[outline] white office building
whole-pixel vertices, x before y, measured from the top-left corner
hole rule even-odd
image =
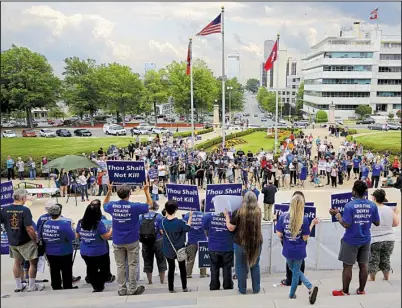
[[[227,77],[228,79],[237,78],[237,81],[240,82],[240,54],[235,52],[232,52],[228,54],[227,59]]]
[[[156,70],[156,64],[152,62],[146,62],[145,65],[145,75],[148,71],[155,70]]]
[[[333,103],[335,107],[335,119],[353,118],[357,116],[354,111],[359,105],[368,105],[372,107],[373,111],[386,115],[390,112],[394,113],[401,108],[401,35],[384,35],[378,27],[373,25],[364,26],[357,22],[351,27],[341,27],[340,37],[328,37],[312,47],[310,53],[303,58],[303,66],[302,77],[304,81],[304,112],[314,114],[319,110],[329,111],[329,105]]]

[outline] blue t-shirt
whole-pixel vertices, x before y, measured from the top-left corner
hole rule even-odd
[[[356,158],[354,158],[353,161],[353,168],[359,168],[360,163],[360,159]]]
[[[133,243],[139,240],[139,216],[142,214],[148,213],[149,209],[148,204],[135,202],[135,203],[124,200],[117,201],[111,201],[105,204],[104,205],[104,210],[112,216],[113,239],[113,243],[117,245],[121,245]]]
[[[42,226],[42,232],[43,240],[45,244],[45,253],[49,255],[56,255],[61,256],[65,255],[72,254],[73,250],[72,242],[75,238],[75,235],[70,223],[67,220],[49,220],[45,222]]]
[[[188,233],[188,244],[198,244],[199,241],[205,241],[208,239],[207,238],[202,227],[202,223],[204,215],[204,214],[205,213],[196,211],[197,212],[193,212],[193,214],[191,222],[191,228],[189,232]],[[188,213],[184,215],[183,219],[187,222],[189,221],[189,213]]]
[[[163,217],[160,213],[155,213],[154,211],[150,211],[149,213],[144,214],[140,216],[139,220],[139,224],[140,226],[143,220],[144,219],[151,220],[154,218],[155,214],[157,214],[154,224],[155,224],[155,228],[156,240],[157,240],[163,237],[162,236],[160,232],[161,228],[161,224],[160,224],[163,219]]]
[[[45,213],[46,214],[41,215],[38,220],[37,223],[37,231],[40,238],[41,236],[41,232],[42,226],[44,222],[51,219],[51,216],[49,214]],[[58,219],[67,221],[71,224],[70,225],[72,224],[72,220],[70,218],[66,218],[62,216]]]
[[[203,229],[207,231],[208,235],[208,247],[210,251],[228,252],[233,250],[233,233],[228,230],[226,226],[226,221],[225,217],[215,213],[207,213],[204,217],[202,225]]]
[[[174,246],[176,251],[184,247],[185,247],[186,233],[190,231],[190,226],[187,225],[185,221],[177,218],[170,220],[164,218],[160,223],[160,228],[164,231],[163,238],[163,252],[166,258],[172,259],[176,258],[176,254],[172,247],[170,240]],[[169,239],[167,238],[166,233],[169,237]]]
[[[343,239],[346,243],[353,246],[357,246],[364,245],[370,243],[371,239],[371,235],[370,231],[372,223],[376,222],[380,222],[380,218],[376,204],[366,199],[354,199],[345,205],[344,211],[342,217],[343,222],[350,225],[346,230]]]
[[[366,166],[362,166],[362,171],[361,169],[362,174],[362,178],[363,177],[367,178],[369,174],[369,168]]]
[[[82,256],[99,256],[104,255],[108,253],[107,244],[108,246],[107,240],[102,239],[101,235],[103,235],[108,232],[105,225],[102,221],[99,221],[95,229],[90,231],[82,229],[81,224],[81,219],[77,225],[76,231],[80,236],[80,251]]]
[[[302,240],[304,235],[310,235],[309,222],[307,217],[303,216],[303,223],[300,230],[296,237],[292,237],[290,229],[290,215],[287,211],[280,216],[276,225],[276,230],[283,234],[283,246],[282,253],[285,258],[292,260],[302,260],[307,257],[306,250],[306,241]]]
[[[383,167],[379,164],[374,164],[372,168],[372,176],[380,176],[381,172],[382,170],[383,172]]]

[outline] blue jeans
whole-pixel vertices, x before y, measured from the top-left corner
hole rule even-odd
[[[238,283],[239,292],[242,294],[246,294],[247,286],[247,279],[248,267],[247,260],[244,248],[240,245],[234,244],[235,260],[235,266]],[[260,260],[261,248],[260,249],[256,264],[250,268],[252,284],[253,293],[259,293],[260,289],[260,277],[261,279],[259,260]]]
[[[300,280],[309,290],[312,288],[312,284],[300,269],[302,264],[303,260],[293,260],[287,259],[286,261],[289,267],[292,272],[292,280],[289,297],[293,297],[295,294],[299,281]]]
[[[36,169],[30,169],[29,171],[31,181],[33,179],[36,179]]]

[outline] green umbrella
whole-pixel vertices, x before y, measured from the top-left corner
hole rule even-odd
[[[84,168],[98,168],[99,166],[95,163],[89,159],[83,156],[71,155],[65,155],[67,156],[60,157],[51,161],[47,164],[47,167],[51,168],[55,168],[59,170],[63,168],[67,170],[67,171],[79,169]]]

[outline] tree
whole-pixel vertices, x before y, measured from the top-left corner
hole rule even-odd
[[[396,113],[397,117],[400,118],[401,118],[401,110],[398,110]]]
[[[10,49],[6,50],[1,53],[1,98],[2,110],[6,110],[9,112],[13,110],[23,110],[25,113],[28,127],[32,127],[32,115],[31,110],[34,108],[42,108],[54,106],[59,98],[61,82],[54,74],[53,69],[45,57],[24,47],[18,47],[14,44]]]
[[[101,66],[99,70],[99,75],[104,86],[101,90],[101,94],[104,105],[104,109],[113,112],[111,113],[121,114],[123,125],[125,125],[125,116],[127,111],[138,113],[141,111],[141,98],[144,93],[144,87],[139,77],[139,75],[132,72],[130,67],[114,63],[110,64]]]
[[[391,112],[388,114],[388,118],[392,120],[394,118],[394,114]]]
[[[205,112],[209,112],[212,111],[212,107],[215,100],[219,94],[219,90],[215,79],[211,70],[207,66],[205,62],[200,60],[193,60],[193,83],[194,99],[193,97],[195,115],[197,119],[201,115]],[[180,114],[190,116],[191,97],[190,88],[190,76],[186,75],[186,62],[173,62],[167,66],[167,70],[169,78],[170,90],[170,94],[173,99],[174,109]]]
[[[320,110],[316,112],[315,119],[316,122],[319,123],[327,122],[328,120],[328,116],[326,112],[322,110]]]
[[[304,89],[304,82],[302,82],[299,86],[298,91],[296,95],[296,114],[299,115],[300,115],[301,111],[303,107]]]
[[[246,85],[246,89],[254,94],[256,94],[258,91],[259,87],[259,83],[260,83],[258,79],[254,78],[251,78],[247,80]]]
[[[143,103],[146,104],[153,104],[155,117],[155,125],[157,122],[157,114],[158,116],[157,108],[157,104],[166,103],[169,97],[169,81],[168,74],[166,69],[160,69],[159,71],[153,70],[148,71],[145,76],[144,80],[145,92],[144,90]]]
[[[62,118],[66,117],[66,115],[64,111],[58,106],[57,105],[53,107],[48,111],[48,117],[53,119]]]
[[[360,118],[364,118],[366,116],[371,114],[372,112],[372,108],[368,105],[360,105],[355,109],[355,113],[361,116],[360,117]]]
[[[271,113],[275,114],[276,112],[276,93],[274,92],[268,92],[265,87],[260,87],[258,92],[257,95],[257,100],[260,106],[265,110]],[[279,104],[278,107],[279,109]]]
[[[65,72],[62,74],[65,76],[63,85],[64,85],[63,97],[67,105],[73,113],[78,115],[82,118],[84,114],[89,113],[92,124],[94,115],[102,105],[101,91],[104,87],[101,81],[102,80],[96,61],[92,59],[82,60],[76,57],[65,58]]]

